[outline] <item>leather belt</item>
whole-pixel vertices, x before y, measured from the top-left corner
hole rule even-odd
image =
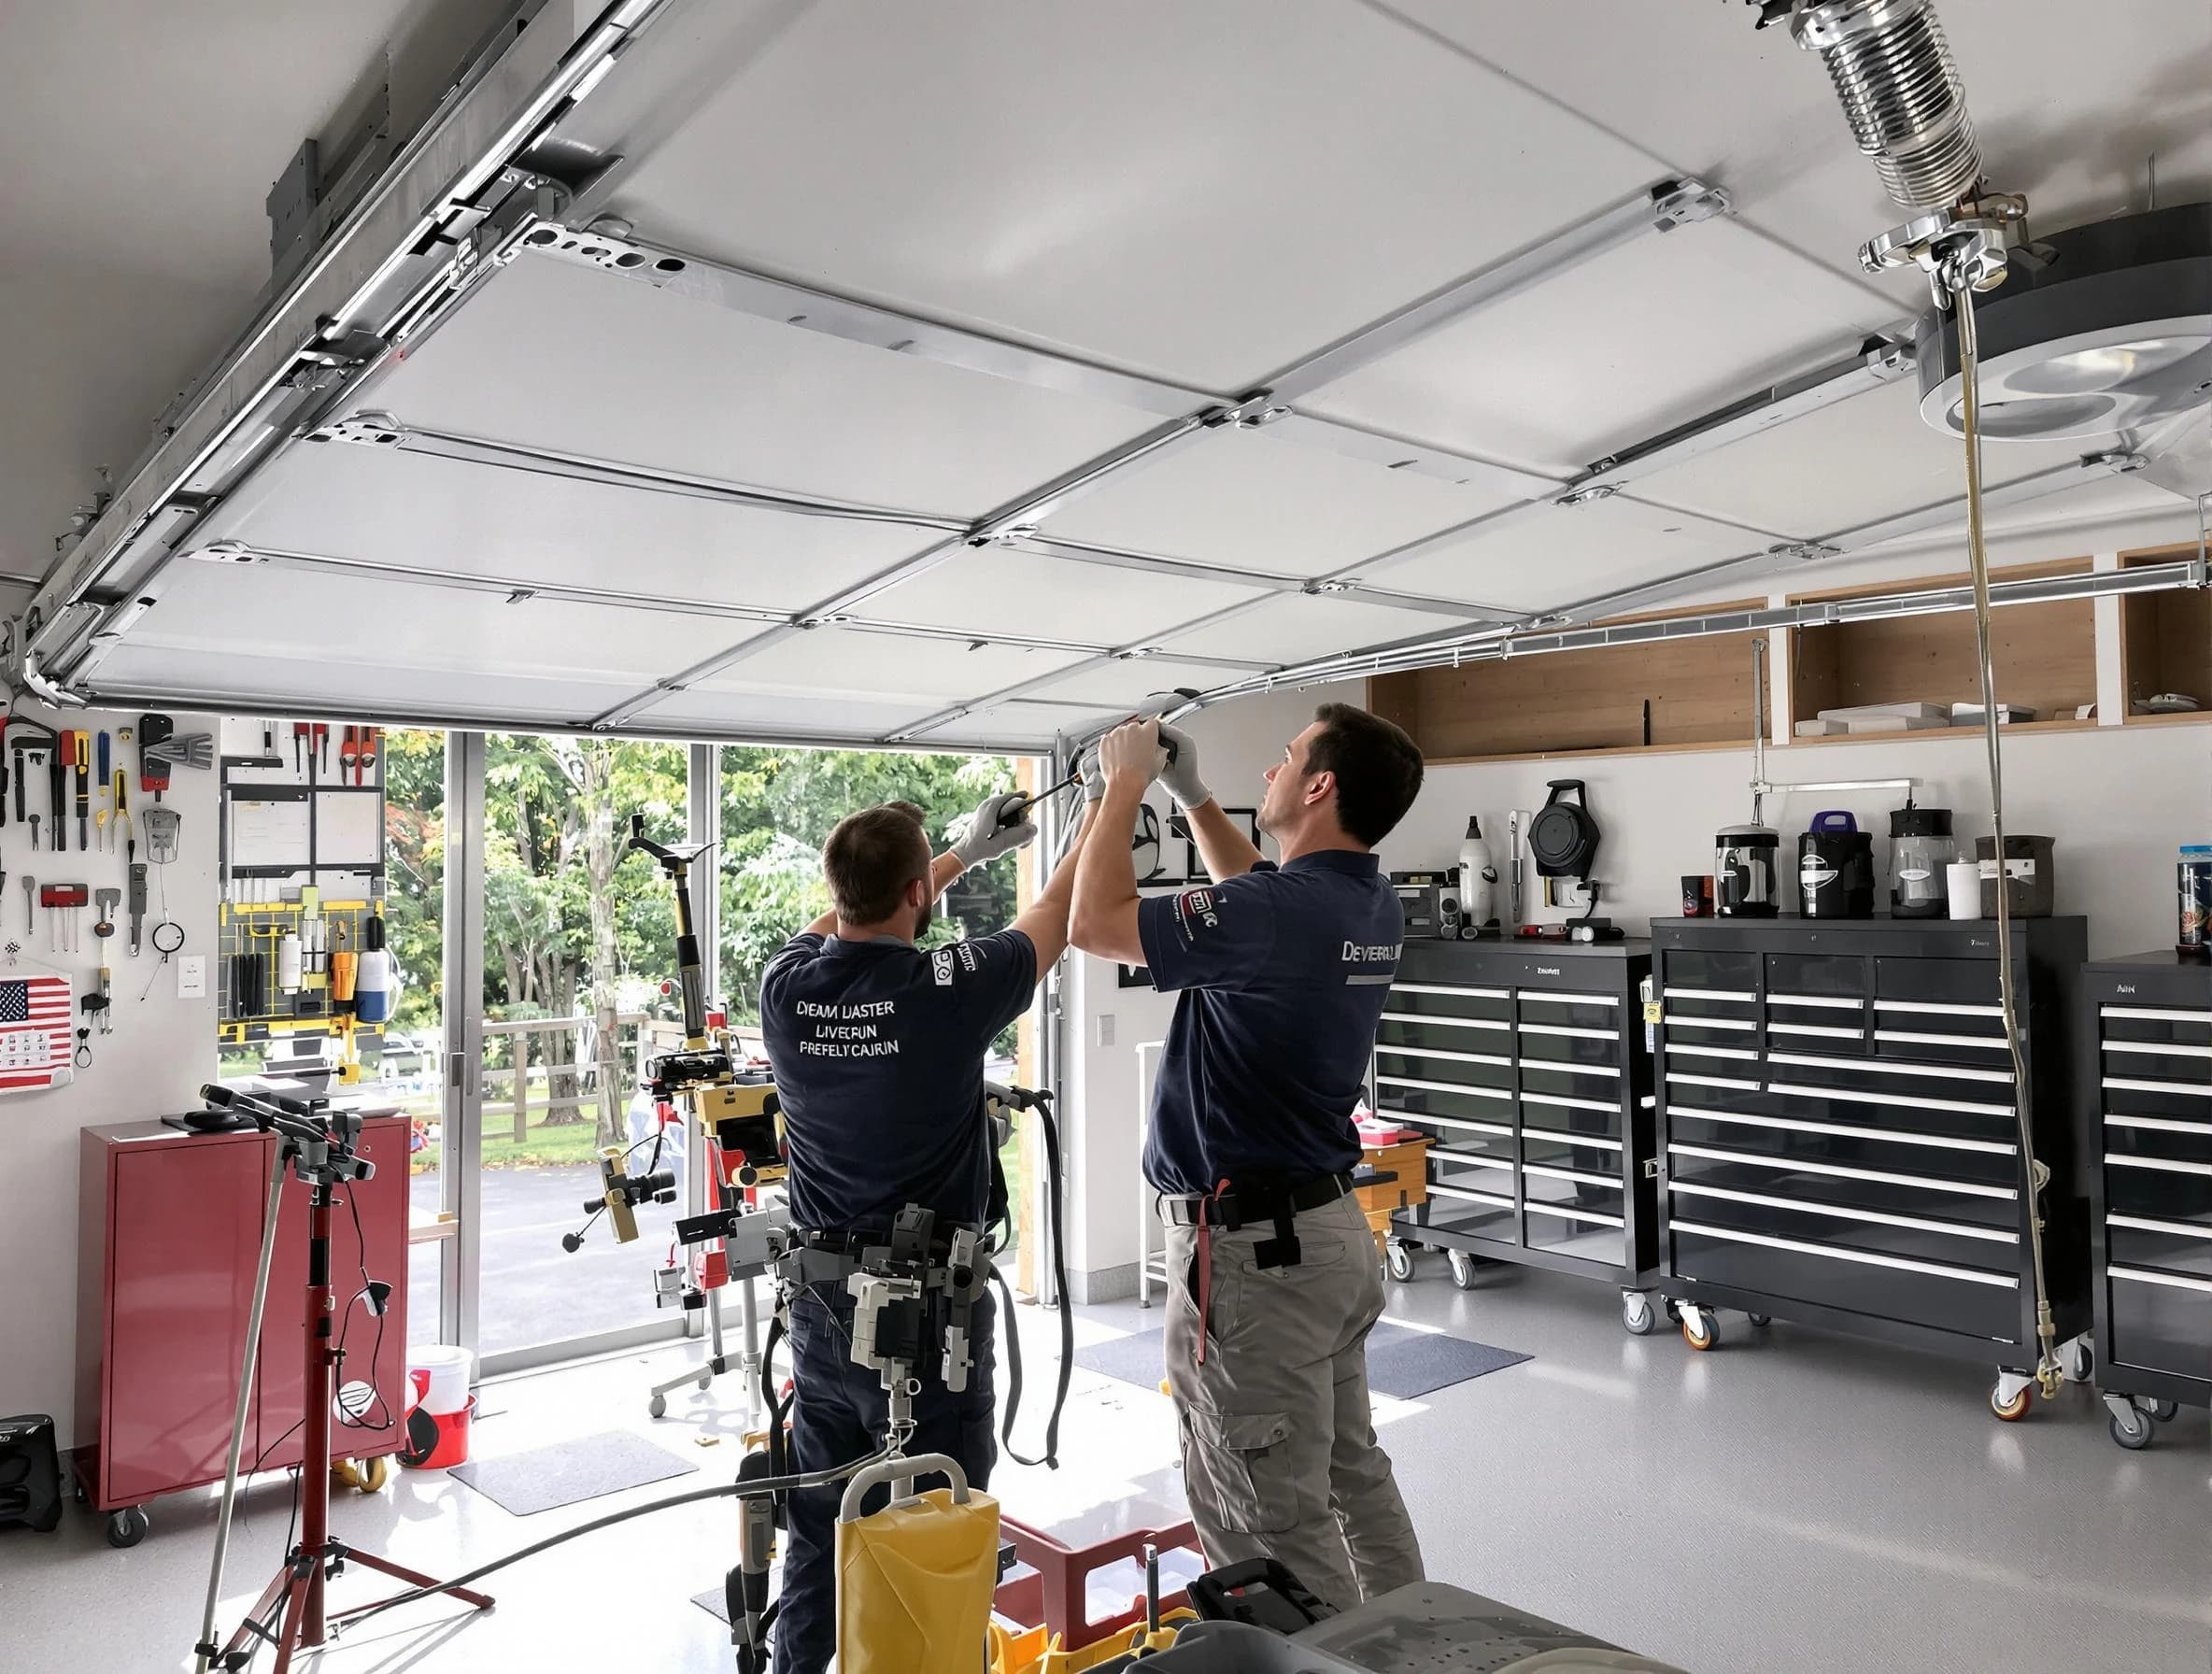
[[[1160,1212],[1170,1224],[1181,1226],[1211,1225],[1220,1229],[1233,1231],[1250,1225],[1275,1219],[1286,1210],[1293,1214],[1329,1204],[1353,1191],[1353,1176],[1348,1172],[1314,1176],[1288,1187],[1227,1185],[1216,1193],[1200,1195],[1160,1195]]]

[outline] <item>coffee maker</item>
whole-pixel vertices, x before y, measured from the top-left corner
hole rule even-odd
[[[1778,881],[1780,833],[1772,828],[1754,824],[1723,827],[1715,836],[1714,886],[1715,912],[1722,916],[1775,917],[1780,910]]]

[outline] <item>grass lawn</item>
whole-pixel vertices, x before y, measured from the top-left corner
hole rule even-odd
[[[543,1116],[532,1119],[523,1141],[517,1142],[509,1112],[487,1111],[482,1156],[483,1166],[489,1169],[585,1165],[595,1160],[596,1123],[587,1112],[585,1120],[559,1126],[547,1126]],[[412,1171],[424,1172],[438,1167],[442,1146],[434,1141],[412,1156]]]

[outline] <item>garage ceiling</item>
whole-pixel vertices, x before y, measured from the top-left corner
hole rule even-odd
[[[1916,413],[1909,365],[1865,350],[1920,305],[1912,286],[1865,280],[1850,253],[1891,216],[1815,64],[1738,7],[1627,1],[1503,8],[1322,0],[1142,0],[1108,9],[978,0],[889,9],[859,0],[628,0],[623,50],[516,159],[568,187],[482,234],[313,401],[296,402],[238,476],[178,516],[173,560],[92,592],[115,609],[76,675],[90,695],[697,735],[1039,747],[1170,688],[1211,688],[1331,653],[1570,614],[1722,566],[1736,592],[1772,549],[1945,525],[1962,465]],[[1993,171],[2081,218],[2140,204],[2141,156],[2160,149],[2162,194],[2212,192],[2212,28],[2197,0],[2086,11],[2047,0],[1944,0]],[[2003,528],[2063,522],[2083,506],[2183,507],[2170,493],[2079,468],[2079,445],[1992,445],[1990,480],[2016,488]],[[1816,368],[1834,375],[1800,418],[1600,472],[1609,457]],[[49,582],[49,607],[86,591],[84,554]]]

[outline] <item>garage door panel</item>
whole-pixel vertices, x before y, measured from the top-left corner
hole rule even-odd
[[[1158,631],[1261,594],[1258,589],[1061,559],[994,546],[968,549],[915,577],[865,601],[858,612],[873,619],[998,632],[1110,646],[1139,643]]]
[[[489,279],[440,328],[380,377],[362,404],[389,412],[407,425],[830,499],[957,518],[975,518],[1154,426],[1151,416],[786,326],[547,254],[523,253]]]
[[[1024,649],[997,644],[919,638],[830,627],[780,637],[702,685],[719,690],[818,694],[833,698],[919,700],[921,708],[944,706],[1071,667],[1084,660],[1082,653]]]
[[[609,206],[662,242],[1227,393],[1619,199],[1666,168],[1595,125],[1372,9],[1312,0],[1216,0],[1199,14],[1168,0],[1103,8],[991,0],[887,7],[862,0],[826,0],[801,12],[771,40],[731,19],[728,81],[711,88],[666,140],[631,137],[665,125],[616,83],[672,86],[708,33],[647,32],[621,74],[574,120],[580,137],[636,158],[613,189]]]
[[[926,733],[913,742],[921,745],[952,748],[1011,742],[1027,743],[1041,750],[1048,748],[1058,735],[1077,739],[1094,735],[1121,717],[1117,712],[1018,700],[981,708]]]
[[[1445,634],[1456,627],[1452,617],[1360,603],[1337,596],[1285,594],[1164,642],[1169,655],[1183,652],[1282,661],[1299,661],[1406,638]]]
[[[730,739],[795,737],[872,740],[893,733],[943,705],[915,699],[890,702],[802,694],[742,690],[702,685],[670,696],[637,717],[632,725],[646,731],[661,724],[690,731],[722,731]]]
[[[1037,697],[1061,702],[1087,704],[1122,714],[1129,713],[1148,697],[1184,688],[1202,691],[1238,680],[1250,671],[1211,663],[1149,657],[1109,661],[1078,670],[1035,693]]]
[[[692,496],[590,482],[546,472],[486,467],[404,448],[303,442],[290,448],[214,514],[193,542],[194,549],[220,541],[404,568],[787,610],[802,609],[840,587],[878,573],[942,537],[915,527],[806,517]]]
[[[361,576],[187,561],[175,566],[174,579],[133,633],[135,643],[178,649],[214,647],[238,656],[290,658],[305,644],[315,644],[333,658],[380,664],[390,671],[395,687],[418,671],[454,670],[535,676],[625,679],[643,686],[765,630],[762,624],[662,610],[626,609],[539,597],[510,602],[500,594]]]
[[[1046,519],[1047,534],[1208,562],[1260,573],[1305,577],[1328,573],[1511,503],[1509,495],[1487,484],[1445,482],[1230,426],[1113,478]]]

